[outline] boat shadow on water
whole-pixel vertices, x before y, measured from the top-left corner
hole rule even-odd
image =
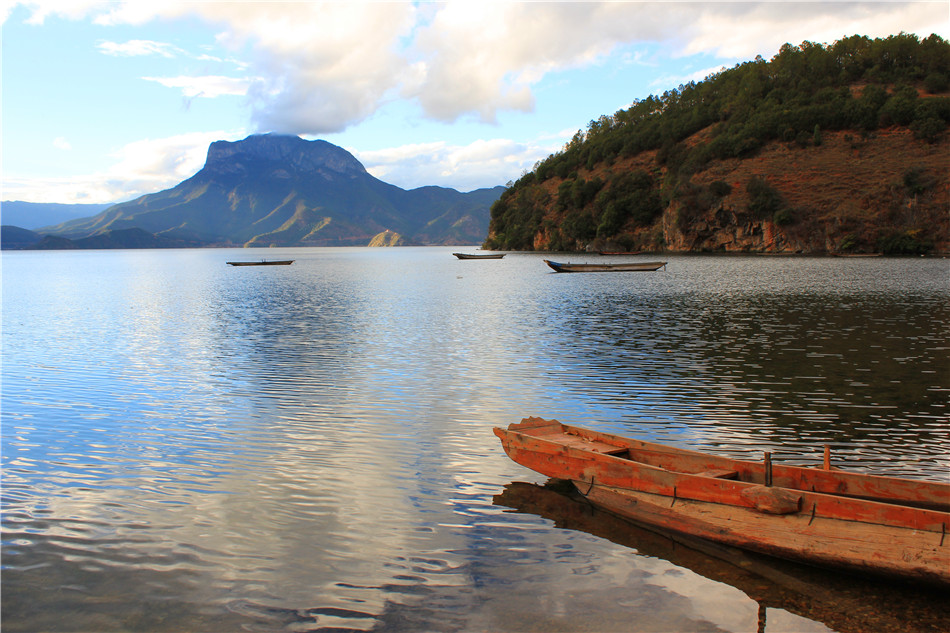
[[[767,609],[780,609],[823,624],[840,633],[924,633],[950,631],[950,609],[944,589],[931,585],[903,582],[814,567],[740,549],[652,526],[642,525],[594,506],[576,490],[570,481],[551,479],[543,485],[520,482],[511,482],[493,500],[493,504],[551,520],[557,528],[581,531],[635,550],[637,555],[662,559],[714,581],[727,584],[741,591],[759,605],[758,631],[766,631]]]

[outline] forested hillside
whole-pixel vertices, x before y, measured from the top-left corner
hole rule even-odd
[[[922,40],[913,35],[901,34],[882,39],[854,36],[827,46],[805,42],[798,46],[785,45],[772,60],[755,59],[678,89],[637,101],[629,108],[594,120],[559,152],[543,160],[506,190],[493,206],[487,248],[525,250],[634,250],[820,252],[923,252],[948,249],[948,177],[950,162],[946,130],[950,121],[950,44],[935,34]]]

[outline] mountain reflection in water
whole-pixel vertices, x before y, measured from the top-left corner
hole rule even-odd
[[[521,482],[510,482],[494,499],[495,504],[548,519],[558,528],[579,531],[594,535],[631,549],[633,555],[663,559],[709,579],[735,587],[759,604],[758,631],[767,631],[769,610],[782,610],[823,624],[840,633],[906,633],[911,621],[921,630],[950,631],[950,607],[944,599],[945,591],[935,587],[870,579],[806,566],[651,527],[641,526],[594,507],[579,494],[570,482],[551,479],[543,485]]]

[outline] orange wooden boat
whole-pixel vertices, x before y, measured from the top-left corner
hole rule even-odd
[[[539,418],[527,418],[505,429],[494,428],[508,455],[518,463],[547,476],[570,480],[589,501],[628,519],[791,560],[950,585],[950,484],[846,472],[831,468],[826,450],[824,469],[772,464],[768,452],[763,463],[738,460],[578,428]]]

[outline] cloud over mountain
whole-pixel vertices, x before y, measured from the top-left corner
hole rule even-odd
[[[34,2],[34,23],[52,14],[95,15],[98,24],[137,24],[161,18],[196,17],[219,27],[218,42],[249,58],[247,77],[209,82],[208,77],[149,78],[193,95],[201,94],[200,84],[215,86],[202,95],[229,94],[246,86],[252,123],[258,130],[317,135],[338,132],[367,119],[393,98],[413,99],[426,117],[449,122],[468,116],[492,123],[502,110],[531,112],[535,103],[534,87],[546,74],[595,64],[615,48],[661,42],[685,55],[705,51],[738,60],[806,39],[830,41],[856,32],[872,36],[889,34],[895,23],[918,26],[921,32],[946,29],[946,7],[941,3],[808,3],[748,2],[723,3],[511,2],[380,3],[379,2],[257,2],[71,3],[69,7]],[[173,49],[159,42],[131,41],[124,44],[103,44],[104,53],[172,55]]]

